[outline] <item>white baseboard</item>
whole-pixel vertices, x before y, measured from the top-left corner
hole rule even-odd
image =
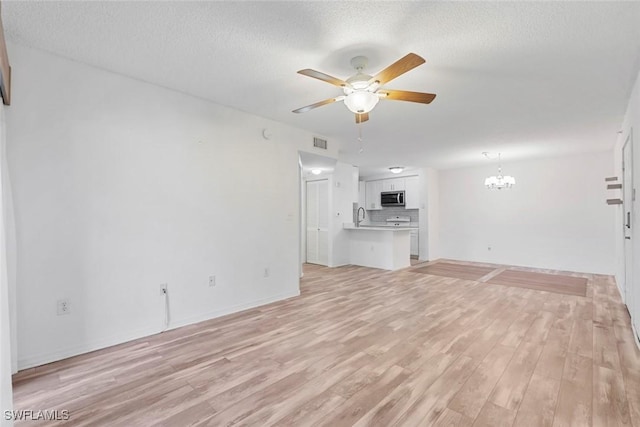
[[[253,301],[225,308],[187,317],[180,319],[172,320],[167,330],[177,329],[178,328],[200,322],[209,320],[231,314],[265,305],[301,295],[299,289],[298,289],[293,292],[284,293]]]
[[[115,335],[60,349],[56,351],[27,356],[18,360],[18,371],[54,362],[82,354],[94,351],[152,335],[161,332],[160,328],[156,327],[147,327]]]
[[[50,352],[28,356],[18,360],[18,371],[54,362],[79,355],[150,336],[162,332],[162,328],[157,326],[153,327],[149,326],[124,333],[98,339]],[[176,329],[181,327],[208,320],[275,302],[300,295],[299,288],[292,292],[284,293],[253,301],[180,319],[171,322],[168,329]]]

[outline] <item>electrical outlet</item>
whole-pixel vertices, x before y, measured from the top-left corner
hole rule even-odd
[[[166,295],[168,291],[168,285],[166,284],[161,284],[160,287],[160,295]]]
[[[63,315],[70,314],[70,304],[68,299],[57,300],[57,315]]]
[[[264,270],[264,278],[269,277],[270,273],[270,271],[268,267],[265,267]]]
[[[211,287],[215,287],[216,285],[216,276],[214,275],[210,276],[209,277],[209,286]]]

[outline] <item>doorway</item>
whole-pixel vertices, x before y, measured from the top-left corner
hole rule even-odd
[[[306,181],[306,262],[328,266],[328,226],[329,214],[328,205],[329,201],[328,186],[328,179],[312,181]]]

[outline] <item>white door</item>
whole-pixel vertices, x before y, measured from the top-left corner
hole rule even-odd
[[[322,265],[328,265],[328,180],[320,180],[318,181],[308,181],[306,185],[306,196],[307,250],[307,262]]]
[[[631,138],[631,134],[627,139],[623,148],[623,219],[624,251],[625,275],[624,283],[625,289],[625,303],[633,317],[633,287],[633,274],[632,235],[633,203],[634,194],[633,193],[633,165],[632,161],[633,157]]]

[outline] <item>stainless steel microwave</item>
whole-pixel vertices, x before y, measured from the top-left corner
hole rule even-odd
[[[381,192],[381,206],[385,207],[394,206],[405,206],[405,191],[393,191],[389,192]]]

